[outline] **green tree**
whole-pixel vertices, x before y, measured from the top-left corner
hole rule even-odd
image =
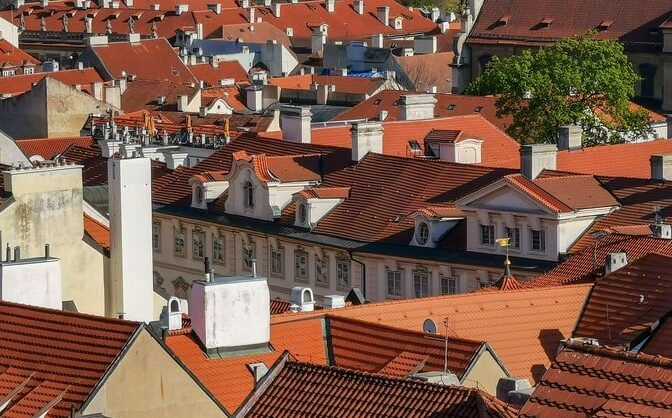
[[[493,57],[481,77],[473,81],[467,89],[466,94],[497,95],[498,116],[512,116],[513,121],[506,131],[521,143],[556,143],[558,127],[570,124],[578,124],[583,127],[583,146],[623,142],[623,135],[645,135],[651,132],[647,113],[644,109],[631,107],[630,99],[635,95],[635,85],[640,79],[633,69],[619,42],[610,40],[597,40],[591,34],[564,39],[552,46],[543,47],[534,52],[527,50],[508,58]]]

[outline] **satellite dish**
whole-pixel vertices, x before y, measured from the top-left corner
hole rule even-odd
[[[437,326],[435,322],[431,319],[426,319],[423,323],[423,332],[433,334],[437,334]]]

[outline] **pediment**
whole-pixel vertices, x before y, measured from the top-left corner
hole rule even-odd
[[[459,200],[459,206],[467,208],[489,209],[495,211],[538,213],[549,213],[548,209],[535,199],[504,181],[501,181],[484,188],[464,198]]]

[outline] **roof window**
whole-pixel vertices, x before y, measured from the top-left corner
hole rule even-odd
[[[408,142],[410,150],[415,153],[416,152],[421,152],[422,150],[422,149],[418,141],[416,140],[409,140]]]
[[[374,101],[374,105],[378,105],[383,101],[379,98]]]
[[[481,106],[477,106],[474,111],[478,113],[480,113],[482,111],[483,107]]]
[[[454,110],[455,106],[455,104],[449,104],[447,108],[447,110],[451,111]]]
[[[605,31],[609,29],[613,23],[613,20],[607,20],[605,19],[598,25],[596,29],[599,31]]]

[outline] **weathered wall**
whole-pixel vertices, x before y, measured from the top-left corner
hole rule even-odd
[[[467,387],[477,387],[485,391],[494,396],[496,396],[497,392],[496,389],[500,378],[507,377],[507,374],[489,351],[484,351],[468,373],[463,379],[463,385]]]
[[[0,229],[3,241],[13,247],[20,246],[22,258],[44,256],[44,244],[49,243],[51,247],[51,256],[61,259],[62,283],[62,300],[73,300],[81,312],[105,315],[105,256],[84,239],[81,166],[60,166],[44,168],[17,170],[5,172],[5,189],[13,195],[0,209]]]
[[[123,357],[106,382],[83,412],[85,415],[98,413],[110,417],[138,418],[171,417],[221,417],[227,416],[215,403],[177,363],[172,359],[147,330],[143,330]]]
[[[15,139],[45,137],[47,134],[47,115],[45,98],[46,96],[46,84],[41,82],[34,86],[32,90],[18,96],[0,101],[0,128],[10,136]]]

